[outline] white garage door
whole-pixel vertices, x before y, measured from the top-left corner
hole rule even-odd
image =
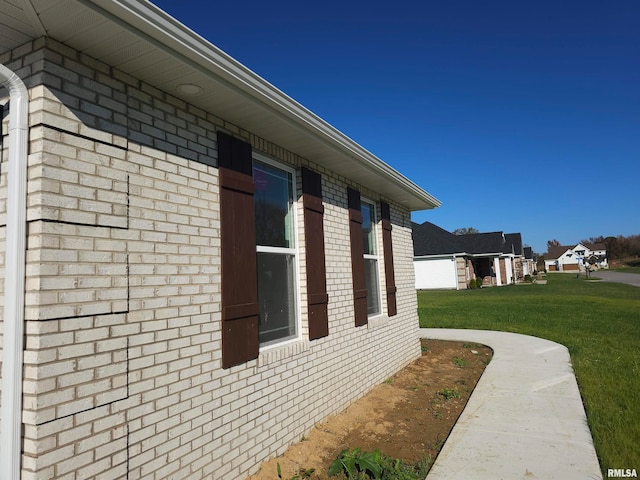
[[[441,259],[418,260],[414,261],[416,282],[416,289],[456,289],[457,285],[455,260],[451,258]]]

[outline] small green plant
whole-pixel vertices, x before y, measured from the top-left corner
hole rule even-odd
[[[299,471],[300,479],[310,479],[312,475],[315,471],[315,468],[311,468],[307,469],[300,469]],[[294,480],[296,479],[291,479]]]
[[[435,459],[431,456],[426,456],[422,457],[418,463],[414,465],[414,470],[416,474],[416,478],[421,479],[419,480],[425,479]]]
[[[429,442],[428,447],[432,450],[439,451],[442,447],[446,441],[446,437],[441,436],[443,435],[438,434],[435,439],[434,439]]]
[[[433,461],[430,457],[423,458],[416,465],[411,465],[399,459],[394,459],[381,453],[377,450],[370,452],[364,452],[359,448],[343,450],[329,467],[328,475],[331,477],[341,475],[349,480],[365,480],[369,479],[380,480],[421,480],[425,478]]]
[[[458,357],[454,357],[453,362],[458,368],[463,368],[467,365],[467,361],[465,359]]]
[[[455,388],[443,388],[436,393],[441,396],[446,400],[450,400],[454,398],[459,398],[460,396],[460,392]]]
[[[384,380],[385,385],[386,384],[392,384],[393,382],[393,377],[390,377]]]
[[[359,448],[352,449],[344,449],[338,456],[330,466],[328,472],[329,477],[342,473],[346,475],[347,479],[359,479],[361,473],[365,473],[371,478],[380,479],[382,475],[382,457],[379,451],[375,450],[372,452],[364,452]]]
[[[297,480],[310,479],[312,474],[315,472],[315,468],[305,469],[300,468],[298,473],[288,480]],[[279,480],[287,480],[282,475],[281,468],[279,463],[277,463],[277,474]]]

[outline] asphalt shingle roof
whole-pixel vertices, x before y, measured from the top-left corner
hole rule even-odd
[[[488,233],[483,233],[460,235],[459,237],[463,243],[466,252],[473,254],[499,254],[503,252],[504,240],[502,232],[490,232]]]
[[[544,258],[548,260],[557,259],[561,256],[568,250],[573,250],[579,244],[572,244],[574,245],[556,246],[548,246],[548,252],[544,254]],[[586,243],[580,243],[591,251],[600,250],[606,250],[606,245],[602,243],[595,243],[593,244],[584,242]]]
[[[522,239],[520,233],[510,233],[505,235],[505,243],[503,251],[505,253],[512,253],[516,255],[523,255]]]
[[[506,253],[513,253],[517,255],[523,255],[522,237],[520,233],[503,234],[503,232],[496,232],[455,235],[430,222],[419,224],[412,222],[414,256],[449,255],[463,253],[474,255],[490,254],[499,255]]]
[[[460,237],[453,234],[441,228],[430,222],[425,222],[421,224],[412,223],[414,254],[416,256],[422,256],[461,253],[465,251],[460,241]]]

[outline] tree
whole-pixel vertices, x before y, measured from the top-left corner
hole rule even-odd
[[[475,234],[480,233],[479,230],[473,227],[462,227],[464,228],[459,228],[455,229],[452,233],[456,235],[460,235]]]
[[[633,235],[626,237],[620,235],[617,237],[611,236],[604,238],[603,244],[605,244],[607,251],[607,256],[613,260],[622,260],[629,257],[640,256],[640,235]]]
[[[547,249],[548,251],[551,247],[560,246],[561,246],[561,243],[556,239],[552,239],[554,240],[548,240],[547,243]]]
[[[630,254],[636,256],[640,256],[640,235],[634,235],[629,237],[630,243]]]
[[[599,236],[597,237],[591,237],[588,239],[583,239],[579,242],[584,245],[587,244],[591,244],[604,243],[605,238],[603,236]]]
[[[607,256],[611,259],[617,259],[621,257],[621,249],[617,238],[613,236],[609,236],[604,239],[605,246],[607,251]]]

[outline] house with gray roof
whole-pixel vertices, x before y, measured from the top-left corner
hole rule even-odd
[[[414,252],[414,261],[416,289],[466,289],[470,276],[468,269],[468,257],[462,236],[455,235],[430,222],[425,222],[421,224],[412,223],[412,228]]]
[[[533,275],[536,270],[536,266],[534,257],[532,247],[526,245],[523,249],[524,258],[523,265],[523,273],[526,277],[526,275]]]
[[[456,235],[428,222],[421,224],[412,223],[414,251],[414,265],[416,272],[416,289],[466,289],[471,279],[482,278],[482,284],[500,286],[516,283],[524,279],[522,238],[520,233],[503,234],[503,232],[494,232]]]

